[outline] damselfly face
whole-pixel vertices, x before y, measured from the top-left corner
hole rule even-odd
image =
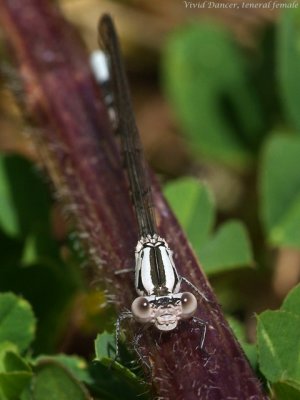
[[[194,295],[189,292],[183,292],[185,293],[171,294],[164,296],[140,296],[134,300],[131,307],[134,318],[141,323],[153,323],[159,330],[166,331],[173,330],[177,326],[179,319],[187,319],[193,316],[197,308],[197,301]]]

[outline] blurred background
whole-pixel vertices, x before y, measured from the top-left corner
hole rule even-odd
[[[129,78],[137,122],[149,163],[159,176],[166,196],[183,226],[225,312],[242,340],[255,341],[255,314],[269,308],[277,308],[291,288],[300,281],[300,135],[300,114],[297,109],[300,101],[299,70],[300,13],[298,9],[256,8],[254,1],[249,9],[237,0],[235,8],[225,8],[233,2],[208,2],[204,8],[192,6],[203,3],[168,0],[158,1],[59,0],[59,5],[64,15],[78,30],[90,52],[97,50],[97,26],[100,15],[105,12],[113,16],[119,33]],[[69,235],[59,206],[51,198],[51,189],[36,163],[37,156],[29,138],[33,127],[24,123],[10,90],[2,78],[0,104],[0,149],[1,153],[0,184],[1,207],[0,214],[0,291],[10,290],[25,297],[32,305],[39,322],[34,352],[61,351],[91,356],[91,342],[98,331],[111,330],[116,316],[106,304],[104,293],[87,286],[83,277],[83,263],[77,241]],[[57,295],[54,301],[51,295],[54,290]]]

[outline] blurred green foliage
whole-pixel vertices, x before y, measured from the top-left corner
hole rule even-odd
[[[297,84],[298,77],[300,66],[300,51],[299,47],[300,33],[300,26],[299,22],[300,18],[300,9],[295,9],[295,10],[283,13],[279,22],[277,35],[278,47],[277,55],[278,65],[278,79],[282,105],[284,109],[287,119],[295,129],[295,130],[299,135],[300,129],[300,119],[298,103],[300,95],[300,88]]]
[[[21,400],[33,399],[65,400],[69,399],[80,400],[87,400],[91,398],[86,388],[73,376],[69,370],[65,369],[63,365],[52,360],[49,360],[38,363],[35,367],[35,372],[29,387],[28,385],[22,394]]]
[[[256,92],[251,83],[244,59],[229,33],[216,24],[195,24],[175,34],[169,41],[164,57],[164,78],[166,89],[183,129],[189,136],[193,149],[201,153],[202,157],[214,158],[218,160],[237,167],[248,165],[263,136],[263,114],[258,105]]]
[[[21,352],[28,347],[33,340],[36,328],[35,319],[31,307],[25,300],[18,298],[13,293],[2,293],[0,296],[0,342],[11,341],[16,345]]]
[[[28,400],[33,398],[37,400],[52,399],[72,399],[76,400],[91,399],[90,393],[102,399],[116,400],[121,398],[128,399],[139,398],[148,399],[147,388],[138,376],[124,366],[114,361],[111,357],[111,348],[114,354],[114,336],[105,332],[98,335],[95,343],[96,353],[96,359],[90,364],[80,357],[60,354],[53,356],[42,356],[32,357],[29,351],[29,346],[34,338],[36,321],[29,303],[25,300],[11,293],[0,293],[0,400]]]
[[[215,222],[216,215],[216,211],[212,195],[207,187],[195,179],[191,178],[186,178],[167,185],[164,192],[179,220],[193,246],[194,249],[205,270],[208,275],[233,269],[253,265],[253,257],[250,242],[245,227],[241,222],[231,220],[219,226],[217,231],[212,234],[212,229]]]
[[[148,399],[148,392],[147,387],[135,373],[115,360],[115,336],[104,331],[101,335],[97,335],[95,342],[95,349],[96,357],[94,365],[96,372],[97,370],[98,390],[98,394],[102,396],[106,393],[107,398],[115,399],[116,400],[121,398],[129,400],[135,398]],[[111,370],[113,370],[113,374],[111,374]]]
[[[250,343],[248,342],[246,333],[245,326],[235,318],[231,317],[233,316],[228,316],[227,319],[231,328],[235,335],[238,339],[240,344],[248,359],[253,369],[256,370],[257,368],[257,352],[256,347],[254,343]]]
[[[300,248],[300,236],[299,232],[300,220],[300,175],[297,166],[300,159],[300,141],[299,137],[290,135],[278,134],[269,138],[263,151],[262,157],[260,182],[261,210],[261,214],[267,239],[270,244],[275,246]]]
[[[278,400],[300,399],[299,340],[300,319],[299,312],[300,292],[298,286],[287,298],[279,311],[265,311],[258,317],[257,348],[247,342],[244,321],[256,289],[264,285],[263,279],[272,277],[271,255],[277,249],[300,248],[300,175],[298,165],[300,157],[300,118],[298,108],[300,101],[299,73],[300,69],[300,55],[299,40],[300,14],[298,10],[286,10],[281,16],[275,28],[268,30],[255,51],[247,52],[237,44],[230,33],[216,23],[196,23],[182,28],[170,36],[162,59],[162,79],[167,94],[195,158],[195,164],[217,165],[225,171],[233,172],[243,184],[243,198],[228,213],[221,211],[209,185],[194,178],[183,178],[165,185],[165,195],[173,208],[205,270],[209,274],[226,311],[230,323],[254,369],[259,370]],[[56,354],[62,333],[66,331],[70,310],[75,299],[86,290],[77,259],[73,254],[66,259],[61,257],[61,248],[67,245],[66,241],[59,243],[54,237],[51,222],[52,200],[39,173],[30,162],[18,156],[0,155],[0,162],[0,361],[0,400],[79,399],[99,398],[113,400],[119,399],[148,398],[147,389],[131,366],[130,356],[125,350],[122,359],[130,368],[118,363],[112,364],[114,349],[112,332],[99,334],[95,342],[96,360],[92,361],[76,356]],[[106,313],[93,321],[91,325],[103,330],[108,326]],[[245,287],[249,287],[250,297],[242,293]]]
[[[63,313],[66,309],[80,283],[79,272],[75,266],[64,262],[61,257],[58,244],[53,237],[50,221],[51,202],[48,190],[38,173],[30,162],[18,156],[1,154],[0,159],[0,202],[6,206],[0,209],[1,264],[0,273],[0,291],[13,291],[18,294],[22,294],[32,305],[39,322],[37,327],[38,333],[35,345],[36,351],[50,352],[54,350],[56,341],[64,319]]]
[[[19,355],[17,346],[11,342],[3,341],[0,346],[0,398],[4,400],[9,399],[16,400],[20,399],[21,395],[29,384],[32,378],[33,374],[31,369],[27,362]]]
[[[221,164],[223,169],[233,169],[242,181],[248,182],[244,187],[243,204],[239,203],[230,213],[233,220],[218,213],[218,206],[207,186],[198,180],[184,179],[165,186],[165,194],[176,215],[186,232],[206,273],[212,276],[219,297],[228,311],[237,311],[239,316],[245,302],[245,296],[235,294],[251,284],[254,292],[264,276],[272,277],[271,253],[275,249],[299,249],[300,239],[300,171],[298,166],[300,158],[300,115],[299,111],[300,97],[299,81],[300,61],[300,15],[299,10],[288,10],[282,14],[275,30],[268,30],[252,57],[242,51],[232,37],[222,27],[211,24],[193,24],[178,31],[170,37],[163,59],[163,75],[167,95],[175,110],[178,122],[185,134],[195,158],[205,164],[210,163]],[[300,398],[299,351],[299,306],[300,292],[298,287],[288,297],[279,311],[267,311],[258,316],[258,359],[254,347],[247,343],[242,324],[230,315],[229,321],[252,365],[264,375],[277,399],[283,400]],[[256,272],[241,274],[242,269],[256,266]]]

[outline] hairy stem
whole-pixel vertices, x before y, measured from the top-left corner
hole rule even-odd
[[[64,202],[66,210],[74,219],[81,239],[87,243],[91,261],[94,266],[92,279],[102,279],[109,290],[119,311],[129,308],[135,294],[132,274],[114,274],[119,270],[134,266],[134,250],[137,240],[137,226],[133,213],[121,159],[116,142],[109,126],[106,109],[90,72],[87,54],[75,31],[63,18],[50,0],[0,0],[0,14],[1,24],[17,66],[24,90],[26,110],[38,128],[31,134],[54,185],[58,198]],[[154,179],[154,201],[156,206],[159,231],[174,251],[174,258],[180,274],[188,279],[203,292],[210,301],[200,300],[196,317],[207,322],[207,332],[203,348],[199,348],[204,328],[194,320],[184,322],[173,332],[161,334],[153,328],[142,330],[136,323],[127,323],[127,331],[132,337],[140,356],[151,368],[151,380],[159,399],[185,400],[200,399],[230,399],[243,400],[266,399],[259,382],[253,373],[240,347],[229,328],[207,281],[181,229],[165,201]]]

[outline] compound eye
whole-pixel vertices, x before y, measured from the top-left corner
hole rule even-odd
[[[133,302],[131,308],[133,314],[136,320],[142,323],[146,323],[150,321],[151,319],[151,309],[149,301],[144,297],[137,297]]]
[[[181,297],[182,308],[182,312],[181,317],[185,319],[186,318],[190,318],[195,312],[197,308],[197,302],[196,298],[192,293],[188,292],[184,292]]]

